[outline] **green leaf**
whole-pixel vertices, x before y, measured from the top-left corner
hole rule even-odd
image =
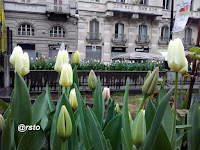
[[[194,47],[196,48],[192,48],[188,51],[193,52],[197,52],[195,53],[200,54],[200,48],[198,47]]]
[[[105,122],[104,125],[104,129],[105,127],[108,123],[115,115],[115,110],[114,112],[115,105],[115,101],[110,98],[109,100],[110,102],[108,105],[108,109]]]
[[[96,87],[94,94],[94,100],[93,109],[94,113],[96,116],[101,126],[103,125],[104,111],[105,107],[104,103],[104,99],[102,93],[101,85],[100,81],[100,77],[98,77],[98,79]]]
[[[131,130],[129,118],[128,107],[128,103],[129,87],[129,78],[127,78],[126,85],[126,87],[123,101],[122,114],[122,126],[125,137],[128,144],[130,148],[131,148],[133,144],[132,145],[131,134]]]
[[[65,94],[66,93],[63,93],[58,101],[55,114],[54,115],[51,131],[50,140],[50,145],[52,150],[62,149],[61,148],[61,146],[62,140],[58,137],[57,132],[57,126],[58,116],[60,112],[60,110],[63,104],[64,105],[65,105],[67,109],[71,119],[72,123],[72,135],[68,138],[69,144],[70,142],[69,147],[69,149],[72,150],[76,150],[76,148],[77,144],[76,146],[77,138],[76,140],[77,134],[75,120],[73,114],[73,112],[70,105],[68,100]]]
[[[161,122],[168,104],[171,96],[173,92],[173,87],[163,98],[156,112],[152,123],[151,128],[149,132],[145,141],[143,149],[146,150],[151,150],[153,147],[159,132],[160,126],[161,128]]]
[[[200,139],[200,103],[198,102],[199,103],[194,103],[196,104],[192,106],[189,111],[188,117],[187,124],[191,124],[192,126],[192,130],[188,130],[188,149],[191,150],[196,150],[200,149],[200,141],[199,143]]]
[[[177,125],[176,128],[178,129],[191,130],[192,130],[192,125]]]
[[[17,150],[38,150],[42,148],[44,146],[45,142],[45,135],[42,129],[38,130],[37,132],[37,130],[29,131],[25,132],[22,138],[19,143]]]
[[[4,112],[8,109],[9,105],[2,100],[0,98],[0,105],[2,108]]]
[[[116,116],[107,124],[107,126],[105,128],[104,132],[103,132],[105,136],[106,139],[109,139],[111,145],[113,150],[119,150],[121,149],[120,146],[121,143],[120,132],[122,126],[121,123],[122,116],[121,114]]]
[[[1,144],[2,144],[1,147],[2,150],[14,150],[16,149],[15,146],[14,132],[15,133],[14,121],[11,117],[10,111],[9,113],[8,111],[7,120],[5,126],[5,128],[2,135]]]
[[[75,84],[76,84],[78,89],[79,89],[78,78],[77,70],[77,66],[75,65],[73,69],[73,83],[72,88],[75,88]]]
[[[131,150],[129,147],[127,140],[127,138],[126,138],[122,127],[121,132],[121,137],[122,143],[121,141],[122,145],[122,150]]]
[[[107,145],[106,140],[101,129],[101,127],[96,116],[92,110],[91,110],[88,106],[86,110],[87,122],[87,126],[89,130],[89,134],[90,138],[93,138],[94,149],[97,150],[105,150],[107,149]],[[94,138],[95,136],[95,140]]]
[[[78,106],[78,110],[80,119],[81,135],[83,135],[83,139],[84,143],[86,149],[89,149],[92,145],[90,143],[87,130],[86,129],[86,125],[85,118],[86,120],[85,116],[86,112],[86,107],[84,103],[83,99],[75,83],[76,98],[77,96]]]
[[[114,150],[112,148],[109,140],[107,140],[107,150]]]
[[[30,98],[29,92],[25,82],[21,75],[16,72],[15,74],[14,89],[14,93],[11,102],[12,102],[11,107],[12,113],[14,120],[16,129],[20,124],[28,125],[31,125],[32,121],[31,103]],[[16,143],[17,145],[19,141],[23,134],[22,132],[16,131]]]

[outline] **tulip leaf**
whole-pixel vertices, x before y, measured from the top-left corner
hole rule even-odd
[[[198,47],[194,47],[196,48],[192,48],[188,51],[193,52],[197,52],[195,53],[200,54],[200,48]]]
[[[62,105],[65,105],[67,109],[71,119],[73,129],[72,127],[72,135],[68,138],[69,144],[70,142],[69,147],[69,149],[74,150],[76,150],[77,143],[76,145],[77,139],[76,140],[77,134],[75,120],[73,114],[73,112],[70,105],[68,100],[65,94],[66,93],[63,93],[58,101],[55,114],[54,115],[53,121],[52,123],[50,139],[51,139],[50,142],[51,149],[54,150],[61,149],[62,140],[58,137],[57,132],[57,124],[58,118]]]
[[[0,105],[4,112],[8,109],[9,105],[2,100],[0,98]]]
[[[190,54],[189,57],[194,58],[192,59],[199,60],[200,59],[200,55],[194,54]]]
[[[125,150],[131,150],[129,147],[127,140],[127,138],[125,136],[123,128],[121,130],[121,139],[122,143],[121,141],[122,145],[122,149]]]
[[[77,70],[77,66],[75,65],[73,69],[73,83],[72,88],[75,88],[75,84],[76,84],[78,89],[79,89],[78,78]]]
[[[38,130],[37,132],[37,130],[29,131],[25,132],[22,138],[19,143],[17,150],[38,150],[42,148],[44,146],[45,142],[45,135],[42,129]]]
[[[107,145],[106,140],[101,129],[101,127],[97,118],[93,111],[92,111],[88,106],[86,110],[87,122],[87,126],[89,130],[88,132],[91,140],[92,139],[93,139],[92,143],[94,144],[94,149],[97,150],[105,150],[107,149]],[[94,138],[95,136],[95,140]]]
[[[107,150],[113,150],[111,146],[111,144],[109,140],[107,140]]]
[[[3,133],[1,139],[2,137],[1,141],[1,145],[2,143],[1,148],[3,150],[14,150],[16,149],[15,146],[14,131],[15,133],[14,121],[11,117],[10,111],[9,110],[7,117],[7,119]]]
[[[115,115],[115,110],[114,112],[115,104],[114,105],[115,101],[110,98],[110,100],[109,98],[110,103],[108,103],[108,109],[105,122],[104,125],[104,129],[105,127],[108,123]]]
[[[11,107],[12,113],[14,120],[16,129],[20,124],[28,125],[31,125],[32,121],[31,104],[29,92],[25,82],[21,75],[17,72],[15,74],[14,89],[14,93],[12,97],[11,103]],[[16,131],[16,143],[17,145],[21,138],[23,134],[22,132]]]
[[[159,130],[162,124],[161,125],[162,119],[163,117],[171,96],[173,92],[173,87],[163,98],[156,112],[152,123],[151,128],[149,132],[145,141],[143,149],[145,150],[149,150],[153,149],[153,147],[154,145],[159,132]]]
[[[32,123],[35,124],[40,120],[41,120],[41,123],[40,124],[43,130],[45,129],[48,123],[48,119],[47,115],[54,111],[55,111],[55,107],[53,103],[49,89],[48,84],[46,86],[46,91],[41,94],[37,99],[33,105],[32,108]]]
[[[191,130],[192,130],[192,125],[177,125],[176,128],[178,129]]]
[[[87,126],[86,125],[85,118],[86,120],[85,116],[86,112],[86,107],[84,103],[83,99],[75,83],[76,98],[77,96],[78,105],[78,109],[80,120],[80,125],[82,130],[81,131],[82,136],[83,134],[83,138],[86,149],[89,149],[91,147],[89,139],[87,130],[86,129]]]
[[[122,126],[125,137],[130,148],[131,147],[132,147],[131,132],[130,122],[129,119],[128,107],[128,103],[129,87],[129,78],[127,78],[126,85],[126,87],[123,101],[122,114]]]
[[[200,149],[200,141],[199,143],[200,139],[200,102],[196,102],[190,109],[188,115],[188,117],[187,124],[191,124],[192,126],[192,130],[188,130],[188,150],[196,150]]]
[[[96,87],[94,94],[94,100],[93,109],[94,113],[96,116],[101,126],[103,125],[104,111],[105,106],[104,103],[104,99],[102,93],[101,85],[100,81],[100,77],[98,77],[98,79]]]
[[[104,132],[105,138],[109,140],[113,150],[118,150],[122,149],[120,147],[121,141],[120,137],[120,133],[119,130],[120,132],[122,125],[121,127],[121,123],[122,115],[121,114],[116,116],[107,124],[107,125],[104,130]]]

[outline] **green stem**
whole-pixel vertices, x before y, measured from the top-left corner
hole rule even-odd
[[[174,113],[173,124],[173,128],[171,137],[171,143],[174,143],[172,141],[173,141],[175,133],[173,132],[175,132],[176,120],[176,116],[177,102],[178,86],[178,72],[176,72],[175,88],[175,92],[174,105]]]
[[[65,150],[65,141],[63,139],[62,144],[61,150]]]
[[[183,74],[181,77],[181,98],[182,102],[181,105],[181,109],[184,109],[182,108],[183,106],[182,105],[184,104],[183,97]]]
[[[139,112],[143,107],[147,97],[145,96],[144,95],[142,102],[140,104],[138,111],[136,113],[136,117]]]
[[[61,85],[59,83],[59,87],[58,96],[58,100],[60,98],[61,94]]]

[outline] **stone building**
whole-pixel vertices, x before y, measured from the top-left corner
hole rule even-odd
[[[4,0],[4,4],[6,24],[12,31],[13,39],[13,46],[20,45],[24,51],[28,52],[30,56],[34,59],[36,57],[41,57],[43,54],[47,58],[52,57],[50,58],[55,59],[55,55],[56,55],[61,42],[64,42],[70,54],[77,49],[77,19],[75,16],[76,6],[76,2],[73,0]]]
[[[108,63],[112,57],[117,55],[129,52],[147,52],[146,54],[150,53],[157,54],[160,50],[167,49],[167,45],[169,41],[170,31],[171,0],[101,0],[78,0],[78,12],[80,16],[78,22],[78,48],[81,54],[82,58],[86,60],[93,59],[98,59]],[[184,31],[172,34],[174,39],[178,37],[182,39],[186,49],[194,46],[197,37],[198,25],[198,21],[200,17],[200,0],[192,0],[191,10],[189,19]],[[176,1],[174,1],[174,15],[175,17],[176,5]]]

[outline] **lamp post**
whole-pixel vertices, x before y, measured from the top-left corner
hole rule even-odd
[[[170,27],[170,41],[172,39],[173,29],[173,12],[174,4],[174,0],[171,0],[171,14]]]

